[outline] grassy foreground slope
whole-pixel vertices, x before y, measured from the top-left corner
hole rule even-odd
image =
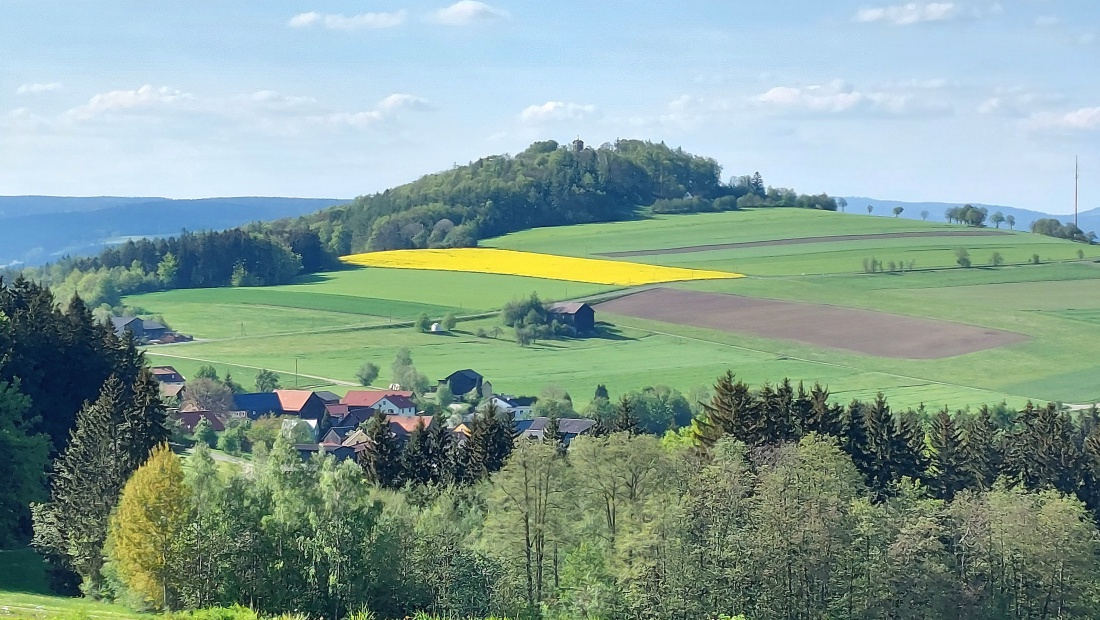
[[[447,307],[469,316],[496,309],[511,299],[536,291],[545,299],[566,299],[616,291],[614,287],[497,275],[369,268],[325,275],[298,284],[257,290],[182,291],[136,297],[127,301],[165,315],[169,322],[190,317],[195,335],[217,340],[153,349],[152,360],[174,364],[186,373],[205,361],[224,363],[242,383],[249,384],[257,366],[283,372],[283,385],[291,385],[296,361],[302,385],[332,385],[336,391],[346,390],[360,364],[369,360],[384,368],[379,383],[388,383],[388,365],[398,347],[411,347],[417,367],[434,379],[461,368],[475,368],[489,377],[500,392],[536,393],[549,384],[566,388],[581,406],[601,382],[617,393],[663,383],[683,390],[710,383],[727,368],[752,382],[790,378],[827,383],[838,400],[869,397],[881,389],[899,406],[959,407],[1006,401],[1017,405],[1028,399],[1085,402],[1100,400],[1100,387],[1088,378],[1100,369],[1081,345],[1100,338],[1100,265],[1100,248],[1023,233],[984,237],[919,237],[820,242],[614,259],[684,265],[705,263],[752,276],[739,280],[681,283],[672,286],[717,292],[871,309],[1013,331],[1031,337],[1021,344],[944,359],[915,361],[879,358],[798,344],[599,313],[597,319],[615,323],[617,331],[606,339],[552,341],[521,349],[505,334],[498,339],[476,337],[475,332],[499,324],[495,317],[466,321],[451,335],[419,334],[397,324],[396,312],[387,317],[377,308],[404,303],[406,320],[420,307],[435,319]],[[791,209],[775,209],[712,214],[661,217],[650,220],[541,229],[490,240],[489,245],[581,256],[648,249],[806,237],[907,232],[965,231],[958,226]],[[897,274],[863,274],[860,256],[916,261],[916,271]],[[982,265],[995,250],[1009,262],[1022,262],[1039,253],[1041,265],[958,268],[955,249],[967,247],[975,265]],[[275,305],[302,313],[293,319],[270,316],[270,336],[256,336],[248,324]],[[196,314],[205,294],[219,296],[230,319]],[[254,295],[277,296],[280,303],[256,304]],[[240,337],[238,324],[244,316],[246,336]]]

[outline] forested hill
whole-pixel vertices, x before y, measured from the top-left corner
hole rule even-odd
[[[274,225],[275,229],[308,223],[332,252],[343,255],[351,252],[430,247],[474,246],[479,239],[534,227],[618,220],[635,217],[641,208],[660,213],[731,210],[748,206],[787,206],[836,210],[836,202],[827,195],[805,196],[786,189],[766,187],[759,174],[722,181],[721,168],[714,159],[693,155],[660,143],[624,139],[592,149],[579,140],[565,146],[553,141],[536,142],[520,154],[491,156],[443,172],[427,175],[412,183],[356,199],[352,204],[330,208],[295,222],[285,220]]]

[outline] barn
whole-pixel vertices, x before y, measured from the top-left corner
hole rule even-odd
[[[575,302],[551,304],[547,309],[551,319],[572,327],[579,333],[588,333],[595,331],[595,310],[586,303]]]

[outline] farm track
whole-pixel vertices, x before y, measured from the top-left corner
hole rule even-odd
[[[909,232],[877,233],[811,237],[691,246],[671,248],[600,253],[595,255],[611,258],[622,258],[692,253],[710,251],[793,245],[834,242],[915,238],[1004,236],[1012,233],[999,230],[974,230],[919,231]]]

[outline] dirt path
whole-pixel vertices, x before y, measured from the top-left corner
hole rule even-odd
[[[759,241],[704,245],[662,249],[640,250],[604,253],[597,255],[612,258],[619,258],[691,253],[708,251],[819,243],[843,241],[878,240],[913,238],[1001,236],[1011,234],[1007,231],[983,229],[965,230],[923,231],[842,235]]]
[[[891,314],[883,312],[809,303],[771,300],[687,290],[657,288],[599,304],[600,311],[632,317],[803,343],[813,346],[845,350],[869,356],[900,359],[941,359],[1027,341],[1026,335],[949,322]]]

